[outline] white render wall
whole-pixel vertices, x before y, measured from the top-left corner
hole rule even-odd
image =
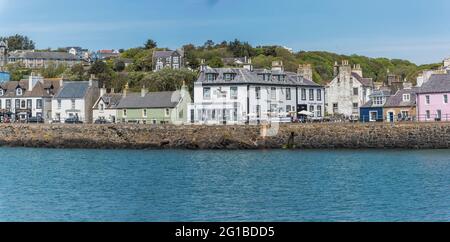
[[[32,117],[36,117],[38,113],[42,114],[42,117],[46,119],[44,111],[43,113],[45,102],[44,98],[39,97],[25,97],[21,98],[0,98],[1,102],[0,107],[0,109],[7,109],[6,106],[6,100],[10,100],[11,102],[11,106],[8,110],[15,114],[16,110],[16,100],[19,100],[20,102],[25,101],[25,108],[23,109],[27,109],[28,101],[29,100],[33,101],[32,102],[32,110],[31,108]],[[37,109],[37,100],[42,100],[42,108]],[[18,109],[22,109],[24,108],[20,108]]]
[[[99,102],[98,107],[97,109],[93,109],[93,120],[94,122],[99,119],[102,118],[110,122],[117,122],[117,115],[118,110],[116,109],[106,109],[100,110],[100,105],[102,104],[106,106],[103,101],[103,100],[100,99]]]
[[[194,109],[194,119],[195,123],[208,124],[222,124],[223,120],[222,115],[223,109],[230,110],[226,112],[227,120],[227,124],[244,124],[249,118],[251,122],[257,119],[257,106],[260,106],[260,120],[270,120],[271,105],[276,105],[276,112],[279,117],[289,120],[288,116],[288,112],[293,112],[292,115],[296,117],[297,107],[298,104],[307,104],[309,112],[311,104],[314,108],[314,112],[316,115],[315,119],[320,119],[324,116],[325,108],[325,97],[324,88],[320,87],[304,87],[307,91],[307,100],[301,100],[301,87],[298,87],[298,103],[296,97],[296,87],[294,86],[242,85],[207,85],[203,86],[197,83],[194,87],[194,104],[190,105],[190,110]],[[211,99],[206,101],[203,97],[203,91],[205,86],[211,88]],[[231,99],[231,87],[238,87],[238,99]],[[309,89],[314,89],[314,100],[310,102],[309,95]],[[261,88],[260,95],[260,99],[256,99],[256,87]],[[276,99],[271,99],[272,88],[276,88]],[[286,93],[289,87],[291,94],[290,100],[287,100]],[[321,100],[317,101],[317,90],[321,91]],[[237,119],[234,118],[233,111],[237,105]],[[188,112],[188,122],[192,121],[191,111]],[[218,95],[220,90],[227,94],[223,96]],[[322,113],[321,117],[317,117],[318,113]],[[215,115],[209,110],[215,110]],[[317,113],[319,105],[321,111]],[[247,101],[249,99],[250,105],[248,106]],[[289,105],[292,110],[287,110]]]
[[[72,115],[76,116],[77,113],[80,120],[81,121],[86,121],[85,104],[85,100],[83,99],[58,99],[54,98],[52,101],[52,118],[53,120],[57,120],[58,114],[60,114],[60,121],[63,122]],[[75,109],[73,109],[72,104],[72,100],[75,100]],[[58,104],[58,100],[61,100],[61,106],[59,109]]]
[[[330,115],[342,114],[348,117],[355,115],[359,116],[360,112],[359,108],[370,100],[370,96],[372,92],[371,88],[364,87],[357,79],[352,77],[348,75],[344,76],[340,75],[340,80],[338,83],[338,76],[327,86],[326,91],[327,112]],[[338,103],[338,112],[334,114],[333,107],[333,103]],[[358,95],[353,95],[353,88],[358,88]],[[353,109],[353,103],[358,103],[358,109],[356,110]]]

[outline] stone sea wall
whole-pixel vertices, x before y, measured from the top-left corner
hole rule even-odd
[[[384,148],[391,149],[395,148],[408,149],[450,149],[450,123],[406,123],[393,125],[387,124],[292,124],[280,126],[278,133],[274,136],[263,137],[268,131],[261,126],[179,126],[101,125],[28,125],[22,124],[0,125],[0,146],[19,147],[75,148],[112,149],[284,149],[288,148],[297,149],[347,149]]]

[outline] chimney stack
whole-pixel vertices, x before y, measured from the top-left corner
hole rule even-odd
[[[129,86],[128,82],[127,82],[123,90],[123,97],[125,98],[127,95],[127,93]]]
[[[100,97],[102,97],[106,94],[107,90],[104,84],[103,86],[100,90]]]
[[[272,64],[272,71],[278,71],[283,72],[284,70],[283,62],[281,61],[273,61]]]
[[[249,71],[253,71],[252,59],[250,57],[248,60],[246,56],[246,61],[243,66],[243,68],[249,70]]]
[[[96,75],[92,74],[90,76],[89,82],[89,86],[92,87],[93,86],[93,82],[95,78],[95,76]]]
[[[297,72],[299,76],[300,76],[305,79],[312,81],[313,79],[313,72],[311,64],[300,64]]]
[[[145,85],[144,85],[141,90],[141,97],[144,98],[145,97],[147,93],[147,89],[145,87]]]

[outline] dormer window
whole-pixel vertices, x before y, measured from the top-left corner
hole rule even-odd
[[[23,94],[23,90],[21,88],[17,88],[16,91],[16,95],[18,96],[22,96]]]
[[[235,75],[231,73],[224,73],[224,79],[225,81],[229,81],[234,80],[234,77]]]
[[[404,102],[408,102],[412,99],[411,98],[410,94],[403,94],[403,100]]]
[[[285,81],[285,75],[277,75],[275,76],[278,81],[283,82]]]
[[[217,76],[216,75],[212,73],[209,73],[206,75],[207,81],[213,81],[217,79]]]
[[[2,89],[0,89],[0,96],[4,96],[4,90]]]

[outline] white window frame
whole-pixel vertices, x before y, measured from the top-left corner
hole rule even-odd
[[[403,94],[403,101],[405,102],[409,102],[411,99],[411,95],[409,94]]]

